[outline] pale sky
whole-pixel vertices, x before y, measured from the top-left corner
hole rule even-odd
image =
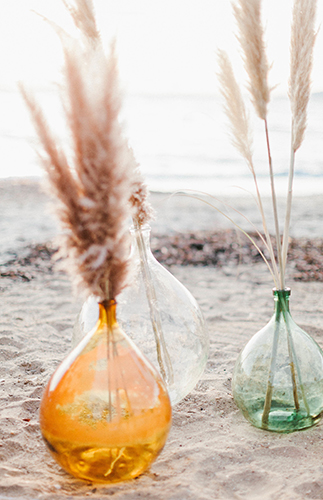
[[[216,49],[221,48],[228,51],[239,79],[243,74],[233,31],[235,27],[230,0],[94,0],[100,30],[107,45],[110,37],[116,34],[117,38],[120,68],[125,90],[129,93],[214,93],[217,87],[216,70]],[[0,35],[1,39],[0,62],[0,89],[15,89],[16,82],[20,80],[32,87],[47,87],[48,83],[58,81],[62,61],[59,41],[49,25],[32,11],[37,11],[71,31],[73,27],[66,10],[60,0],[1,0]],[[269,59],[273,64],[271,75],[271,85],[278,85],[276,92],[285,92],[287,87],[289,59],[289,34],[291,19],[292,0],[263,0],[263,15],[266,26]],[[321,28],[317,38],[313,76],[313,91],[323,91],[323,37]],[[323,2],[319,0],[317,26],[323,24]]]

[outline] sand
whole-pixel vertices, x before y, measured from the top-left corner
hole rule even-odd
[[[220,267],[171,266],[170,270],[191,292],[199,303],[208,324],[211,345],[209,359],[204,374],[194,390],[174,408],[172,429],[164,450],[148,471],[140,477],[128,483],[109,486],[93,484],[77,480],[65,473],[51,458],[41,438],[38,421],[38,409],[43,388],[48,379],[70,348],[73,324],[81,303],[72,293],[69,280],[64,274],[52,269],[47,260],[26,260],[24,266],[16,262],[31,251],[26,246],[47,241],[58,230],[45,210],[46,196],[39,193],[37,184],[29,181],[22,184],[7,181],[1,184],[1,215],[0,232],[2,236],[0,279],[1,306],[0,327],[0,384],[1,396],[0,419],[0,499],[72,499],[99,498],[163,500],[255,499],[280,500],[323,499],[323,421],[309,430],[288,434],[277,434],[253,428],[243,417],[233,401],[231,389],[232,370],[239,351],[257,330],[269,320],[273,310],[270,276],[263,262]],[[323,283],[318,281],[304,282],[288,278],[292,290],[291,307],[294,319],[323,347]],[[195,223],[197,216],[189,203],[177,211],[170,224],[159,212],[154,228],[157,235],[182,224],[185,230],[194,228],[188,223],[193,212]],[[320,205],[309,200],[316,221],[320,220]],[[153,202],[160,205],[165,195],[156,195]],[[212,229],[218,225],[209,219],[208,231]],[[12,209],[14,214],[9,223],[6,219]],[[5,273],[23,268],[24,273]],[[316,234],[321,232],[317,221]],[[13,236],[7,235],[10,228]]]

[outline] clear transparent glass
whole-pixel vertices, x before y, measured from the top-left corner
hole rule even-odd
[[[166,387],[159,374],[118,326],[115,312],[116,306],[115,301],[100,304],[99,320],[96,325],[69,354],[53,374],[45,390],[40,406],[40,422],[41,432],[51,454],[62,467],[77,478],[98,482],[115,482],[131,479],[139,475],[151,464],[165,444],[171,425],[171,406]]]
[[[132,252],[133,272],[131,285],[124,290],[118,298],[118,321],[123,329],[158,370],[165,382],[169,393],[172,405],[176,404],[192,390],[200,378],[204,370],[207,360],[209,348],[209,338],[204,318],[196,301],[188,290],[154,258],[150,248],[150,226],[145,226],[140,229],[132,229]],[[73,335],[73,345],[77,344],[87,331],[93,327],[98,317],[98,300],[94,297],[90,297],[84,304],[76,320]]]
[[[323,352],[316,342],[293,321],[289,308],[290,289],[280,290],[274,289],[275,312],[268,324],[255,335],[251,339],[239,355],[234,370],[232,385],[234,399],[246,418],[255,426],[264,429],[280,432],[291,432],[309,427],[317,423],[323,410]]]

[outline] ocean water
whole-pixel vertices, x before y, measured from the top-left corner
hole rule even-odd
[[[253,191],[253,181],[248,168],[230,142],[227,120],[223,112],[220,98],[216,95],[157,95],[130,95],[125,97],[123,116],[126,131],[151,191],[170,192],[181,190],[197,190],[216,195],[242,195],[247,191]],[[38,177],[42,175],[35,149],[37,140],[22,98],[17,91],[1,91],[0,96],[1,117],[0,122],[0,178],[15,177]],[[305,140],[296,157],[294,191],[296,195],[323,194],[323,93],[312,94],[308,112],[308,123]],[[287,97],[273,97],[269,110],[269,123],[271,150],[276,181],[277,194],[284,196],[287,189],[287,179],[290,159],[290,111]],[[264,195],[269,195],[268,165],[263,124],[258,118],[254,118],[251,109],[251,117],[254,134],[254,160],[260,188]],[[48,120],[58,137],[64,142],[67,136],[56,90],[37,92],[37,98],[44,108]]]

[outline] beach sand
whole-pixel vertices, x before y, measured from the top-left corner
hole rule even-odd
[[[51,240],[57,232],[57,226],[47,211],[48,200],[34,181],[2,181],[0,185],[0,232],[2,239],[0,246],[1,261],[0,372],[1,405],[0,410],[0,499],[71,499],[100,498],[160,500],[206,500],[213,499],[280,500],[323,499],[323,421],[311,429],[289,434],[272,433],[252,427],[244,418],[233,401],[231,389],[232,370],[239,351],[256,332],[267,323],[273,313],[272,282],[264,262],[222,262],[220,266],[173,265],[169,269],[194,295],[206,318],[210,336],[210,355],[204,374],[194,390],[174,408],[172,429],[164,450],[146,473],[131,482],[107,486],[79,481],[65,473],[51,458],[41,438],[38,421],[38,410],[44,385],[70,348],[73,324],[82,301],[73,295],[68,277],[53,268],[48,259],[48,247],[36,246]],[[154,247],[158,248],[159,235],[174,234],[179,231],[225,231],[228,227],[206,209],[198,208],[185,198],[171,199],[161,194],[154,194],[152,200],[158,211],[153,227]],[[294,280],[294,265],[288,271],[288,285],[292,288],[291,309],[295,321],[323,347],[323,282]],[[303,237],[320,236],[322,217],[320,199],[297,200],[297,227],[293,227],[292,234]],[[252,215],[254,209],[246,201],[240,201]],[[314,229],[307,229],[306,219]]]

